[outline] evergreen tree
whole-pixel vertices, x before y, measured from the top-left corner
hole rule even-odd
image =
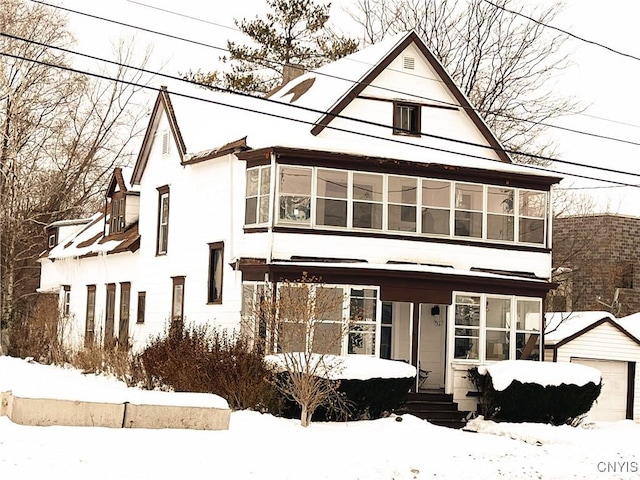
[[[313,69],[356,51],[358,46],[355,40],[334,33],[328,25],[330,4],[322,5],[310,0],[266,0],[271,10],[264,19],[257,17],[253,20],[235,20],[236,25],[251,41],[252,45],[242,44],[231,41],[227,42],[229,56],[220,57],[222,61],[230,65],[230,71],[196,72],[191,71],[183,76],[187,79],[208,85],[257,94],[265,94],[282,83],[285,66],[292,66],[304,70]]]

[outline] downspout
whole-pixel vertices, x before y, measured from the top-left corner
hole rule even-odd
[[[228,250],[228,259],[235,259],[234,228],[234,217],[236,213],[234,206],[234,194],[235,188],[233,170],[234,172],[233,158],[236,153],[229,153],[229,211],[230,212],[229,219]]]

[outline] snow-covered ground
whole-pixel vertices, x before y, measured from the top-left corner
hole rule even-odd
[[[348,479],[352,480],[459,479],[570,479],[640,479],[640,425],[627,421],[612,423],[587,423],[578,428],[528,424],[507,424],[476,420],[470,425],[479,433],[454,430],[435,426],[409,415],[370,421],[342,423],[314,423],[308,428],[301,427],[298,421],[281,419],[253,412],[232,412],[230,429],[226,431],[116,429],[88,427],[30,427],[14,424],[6,417],[0,417],[0,479],[24,480],[45,478],[49,480],[151,479],[282,480]],[[30,364],[22,360],[0,357],[0,391],[11,390],[25,394],[46,391],[67,392],[67,397],[90,395],[94,398],[117,399],[113,392],[124,388],[112,380],[87,376],[53,367]]]

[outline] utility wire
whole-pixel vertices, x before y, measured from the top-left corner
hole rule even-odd
[[[528,16],[524,14],[496,4],[488,0],[483,0],[487,3],[498,9],[524,18],[539,25],[559,32],[567,36],[578,40],[604,49],[610,52],[635,60],[640,61],[640,57],[627,53],[618,50],[596,41],[590,40],[572,33],[566,30],[545,23]]]
[[[116,82],[158,92],[162,92],[161,88],[151,86],[119,78],[115,78],[104,74],[95,73],[66,66],[53,64],[39,60],[32,59],[0,51],[0,55],[22,61],[26,61],[83,75],[90,76],[104,80]],[[385,141],[456,155],[483,160],[495,161],[494,159],[477,155],[430,146],[410,143],[401,140],[362,132],[358,132],[330,125],[325,126],[332,130]],[[185,98],[258,114],[312,126],[316,124],[316,122],[293,118],[271,112],[265,112],[237,105],[177,92],[170,92],[171,94]],[[517,164],[521,167],[556,174],[591,180],[599,181],[627,187],[640,187],[640,185],[631,183],[599,178],[568,172],[555,171],[544,167],[527,164]],[[632,176],[640,176],[629,172],[614,172]],[[597,170],[604,170],[599,167],[591,167]],[[112,62],[118,65],[127,66],[117,62]]]
[[[304,111],[308,111],[323,116],[328,113],[324,111],[294,104],[287,104],[273,99],[254,96],[245,92],[240,92],[220,87],[213,87],[189,80],[163,73],[129,65],[114,61],[37,41],[1,32],[1,36],[37,45],[46,48],[52,48],[67,53],[114,65],[131,69],[144,73],[198,86],[211,88],[218,91],[246,97],[261,101]],[[421,136],[454,143],[515,155],[521,155],[538,160],[553,162],[617,174],[640,177],[640,174],[604,167],[598,167],[541,155],[536,155],[457,139],[436,135],[421,132]],[[374,127],[389,128],[389,125],[379,123],[357,118],[345,116],[337,114],[332,117],[348,120]],[[495,160],[486,157],[473,156],[480,159]],[[86,71],[76,71],[81,74],[92,74]],[[416,145],[411,143],[400,141],[400,143],[407,145]],[[384,137],[377,137],[392,141],[397,140]],[[357,133],[349,130],[344,130],[350,133]],[[307,124],[316,125],[312,121]],[[422,147],[436,149],[436,147]],[[529,166],[525,164],[517,164],[523,166]],[[31,60],[23,57],[23,60]],[[446,148],[441,150],[447,152]],[[548,169],[544,171],[553,172]]]
[[[149,33],[188,43],[229,53],[227,48],[221,47],[198,41],[126,23],[68,8],[47,3],[40,0],[30,0],[31,2],[58,9],[71,13],[89,17],[98,20],[108,22]],[[616,142],[639,146],[639,143],[624,139],[563,127],[540,121],[519,118],[499,113],[498,116],[521,122],[567,131],[574,133]],[[440,100],[413,94],[389,88],[370,85],[360,82],[363,85],[368,86],[392,93],[403,95],[410,95],[415,98],[435,102],[442,105],[471,110],[482,115],[487,113],[470,106],[464,106]],[[170,10],[153,6],[138,1],[126,0],[131,3],[170,14],[240,32],[237,28],[227,26],[206,20],[194,17]],[[355,84],[359,82],[323,72],[314,71],[314,74],[349,82]],[[423,76],[406,72],[399,72],[404,74],[444,84],[442,80],[428,78]],[[577,115],[585,116],[616,123],[622,123],[615,120],[574,112]],[[267,59],[260,59],[261,62],[274,66],[283,67],[281,63]],[[370,65],[360,61],[349,59],[355,62]],[[639,128],[640,126],[632,125]]]

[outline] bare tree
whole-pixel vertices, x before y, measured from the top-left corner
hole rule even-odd
[[[78,74],[71,70],[69,54],[62,49],[72,45],[73,39],[67,30],[66,19],[55,10],[42,5],[21,0],[5,0],[0,5],[0,277],[1,326],[9,327],[17,315],[25,313],[25,301],[34,294],[39,282],[39,269],[36,260],[46,246],[43,227],[52,221],[85,215],[93,212],[100,203],[99,197],[113,166],[127,164],[133,139],[141,132],[143,109],[135,107],[134,98],[144,80],[139,70],[131,71],[123,66],[134,59],[133,46],[122,43],[114,47],[119,65],[113,68],[103,68],[101,73],[118,80],[126,80],[131,83],[101,80]],[[145,64],[148,53],[138,62]]]
[[[553,146],[541,137],[547,121],[563,113],[576,108],[576,103],[572,98],[559,97],[554,94],[554,76],[568,66],[567,57],[560,51],[565,38],[558,34],[551,34],[541,24],[553,22],[563,5],[560,1],[548,7],[533,7],[525,14],[541,23],[535,23],[505,11],[502,7],[523,13],[525,8],[510,0],[470,0],[462,2],[455,0],[358,0],[355,9],[348,13],[362,28],[365,42],[374,43],[393,33],[415,30],[453,78],[506,147],[511,150],[540,155],[553,155]],[[516,156],[516,160],[531,163],[532,159],[525,156]]]
[[[281,393],[301,408],[301,425],[308,426],[316,409],[322,407],[337,415],[347,414],[349,406],[338,390],[340,383],[339,378],[342,368],[342,361],[339,357],[343,340],[350,327],[350,321],[345,315],[343,290],[337,287],[325,286],[316,278],[305,276],[299,280],[261,286],[259,295],[250,307],[243,325],[244,332],[253,338],[254,348],[263,349],[266,354],[275,354],[268,358],[280,372],[276,384]]]

